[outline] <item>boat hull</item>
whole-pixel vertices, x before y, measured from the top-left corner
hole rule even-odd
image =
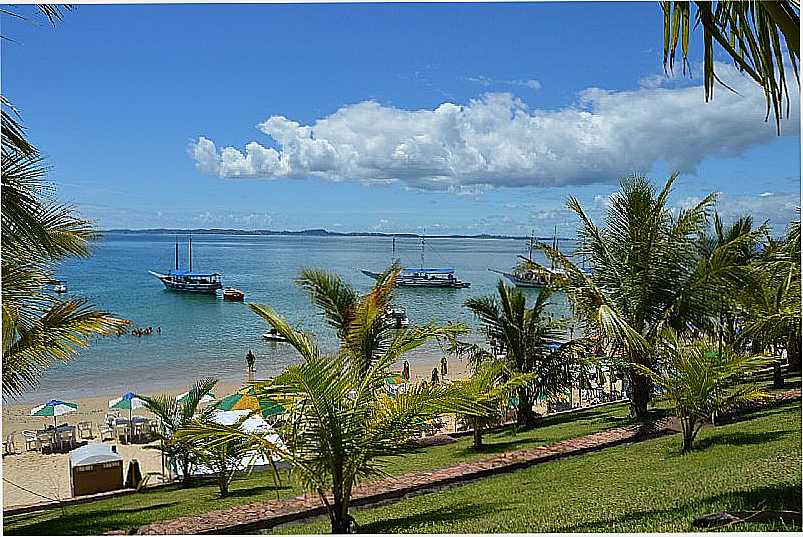
[[[403,287],[436,288],[466,288],[470,287],[470,283],[455,279],[449,280],[437,278],[426,279],[398,276],[396,279],[396,287]],[[365,270],[360,271],[367,276],[377,280],[382,274]]]
[[[223,287],[220,282],[201,283],[191,282],[184,282],[176,281],[169,276],[152,272],[149,272],[155,276],[162,282],[166,289],[171,291],[192,293],[209,294],[214,294]]]

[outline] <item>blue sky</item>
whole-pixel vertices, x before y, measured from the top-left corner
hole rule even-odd
[[[662,66],[662,21],[658,3],[605,3],[466,5],[194,5],[80,6],[55,28],[3,19],[2,58],[2,90],[20,110],[31,137],[50,159],[60,198],[72,202],[103,228],[214,227],[406,232],[451,233],[549,233],[555,225],[569,234],[576,220],[563,208],[567,195],[576,195],[594,215],[601,214],[619,176],[638,169],[661,181],[672,168],[683,172],[672,202],[681,207],[714,190],[721,191],[720,209],[729,218],[748,211],[781,227],[796,215],[800,192],[799,89],[793,84],[793,115],[780,138],[763,119],[763,99],[754,87],[723,63],[721,74],[741,91],[738,96],[718,87],[713,103],[703,103],[700,76],[664,78]],[[699,73],[700,42],[692,41],[692,73]]]

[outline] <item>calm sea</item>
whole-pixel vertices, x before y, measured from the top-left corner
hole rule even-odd
[[[267,325],[242,303],[223,302],[220,292],[217,297],[168,292],[147,270],[166,271],[174,267],[174,235],[108,233],[95,246],[92,258],[65,263],[56,274],[67,281],[69,292],[87,297],[97,306],[131,321],[134,327],[154,327],[153,335],[138,337],[128,335],[98,339],[69,364],[55,366],[44,375],[39,389],[22,397],[23,402],[53,397],[69,398],[136,391],[182,388],[204,375],[235,382],[243,381],[245,366],[244,354],[250,349],[256,354],[258,376],[273,375],[299,359],[288,345],[265,342],[261,337]],[[246,301],[269,305],[285,316],[294,326],[315,332],[323,349],[335,348],[334,333],[321,321],[305,293],[292,282],[302,267],[316,267],[334,271],[360,290],[368,290],[374,281],[360,273],[360,269],[383,270],[391,261],[391,238],[366,237],[254,236],[242,235],[193,235],[193,269],[222,273],[224,286],[238,287],[246,293]],[[476,322],[462,304],[469,297],[493,293],[499,276],[487,268],[508,269],[516,263],[516,255],[526,253],[526,241],[486,239],[427,239],[426,265],[455,267],[458,277],[473,284],[467,289],[398,289],[396,302],[406,307],[411,323],[460,321],[476,327]],[[414,238],[396,240],[396,253],[404,265],[417,266],[420,262],[420,242]],[[433,345],[410,356],[410,361],[429,359],[439,348]],[[180,239],[181,266],[186,269],[186,236]],[[556,297],[555,315],[567,312],[561,297]],[[538,291],[527,291],[533,298]]]

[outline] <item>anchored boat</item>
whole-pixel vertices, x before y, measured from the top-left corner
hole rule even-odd
[[[421,268],[404,268],[399,274],[396,279],[396,286],[403,287],[459,288],[466,288],[470,286],[470,282],[465,282],[456,277],[454,268],[425,268],[424,257],[425,243],[425,239],[422,235],[421,240]],[[374,279],[379,279],[382,275],[382,273],[365,270],[361,270],[362,273]],[[393,239],[393,256],[395,259],[395,236]]]
[[[164,285],[166,289],[174,291],[198,293],[213,293],[222,288],[221,275],[217,273],[193,272],[192,267],[192,243],[190,236],[189,243],[189,270],[179,270],[178,240],[175,245],[175,270],[171,270],[166,274],[162,274],[151,271],[148,272],[158,278]]]
[[[223,292],[223,299],[230,301],[238,301],[243,302],[245,296],[243,291],[235,288],[226,288]]]

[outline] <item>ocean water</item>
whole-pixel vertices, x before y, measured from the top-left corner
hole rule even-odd
[[[136,391],[183,388],[202,376],[213,376],[223,381],[238,382],[245,378],[245,353],[250,349],[255,353],[258,378],[275,374],[300,359],[289,345],[266,342],[260,337],[268,325],[241,303],[223,301],[220,291],[216,297],[169,292],[149,271],[163,272],[173,268],[175,236],[160,234],[106,234],[94,247],[92,258],[69,261],[58,268],[57,276],[66,280],[69,291],[88,298],[98,307],[131,321],[134,327],[154,327],[153,335],[98,338],[69,364],[59,364],[46,372],[38,389],[23,396],[21,402],[54,397],[69,398]],[[315,332],[323,349],[336,349],[336,337],[313,308],[305,292],[292,282],[302,267],[322,268],[336,272],[362,292],[369,289],[374,281],[360,273],[360,269],[383,270],[391,261],[391,238],[372,237],[255,236],[247,235],[193,235],[193,269],[221,272],[224,286],[243,289],[247,301],[269,305],[286,317],[295,327]],[[475,319],[462,305],[468,297],[492,294],[499,276],[487,268],[508,269],[516,263],[516,255],[526,253],[526,241],[507,239],[428,239],[425,253],[427,266],[454,266],[458,277],[473,284],[468,289],[397,289],[395,302],[406,307],[411,323],[459,321],[473,327],[471,339],[481,338]],[[396,239],[396,254],[408,267],[420,264],[420,242],[414,238]],[[429,360],[440,351],[434,343],[409,355],[409,361]],[[181,268],[187,268],[187,237],[179,237]],[[565,302],[560,294],[553,298],[555,315],[568,314]],[[525,291],[534,298],[538,290]]]

